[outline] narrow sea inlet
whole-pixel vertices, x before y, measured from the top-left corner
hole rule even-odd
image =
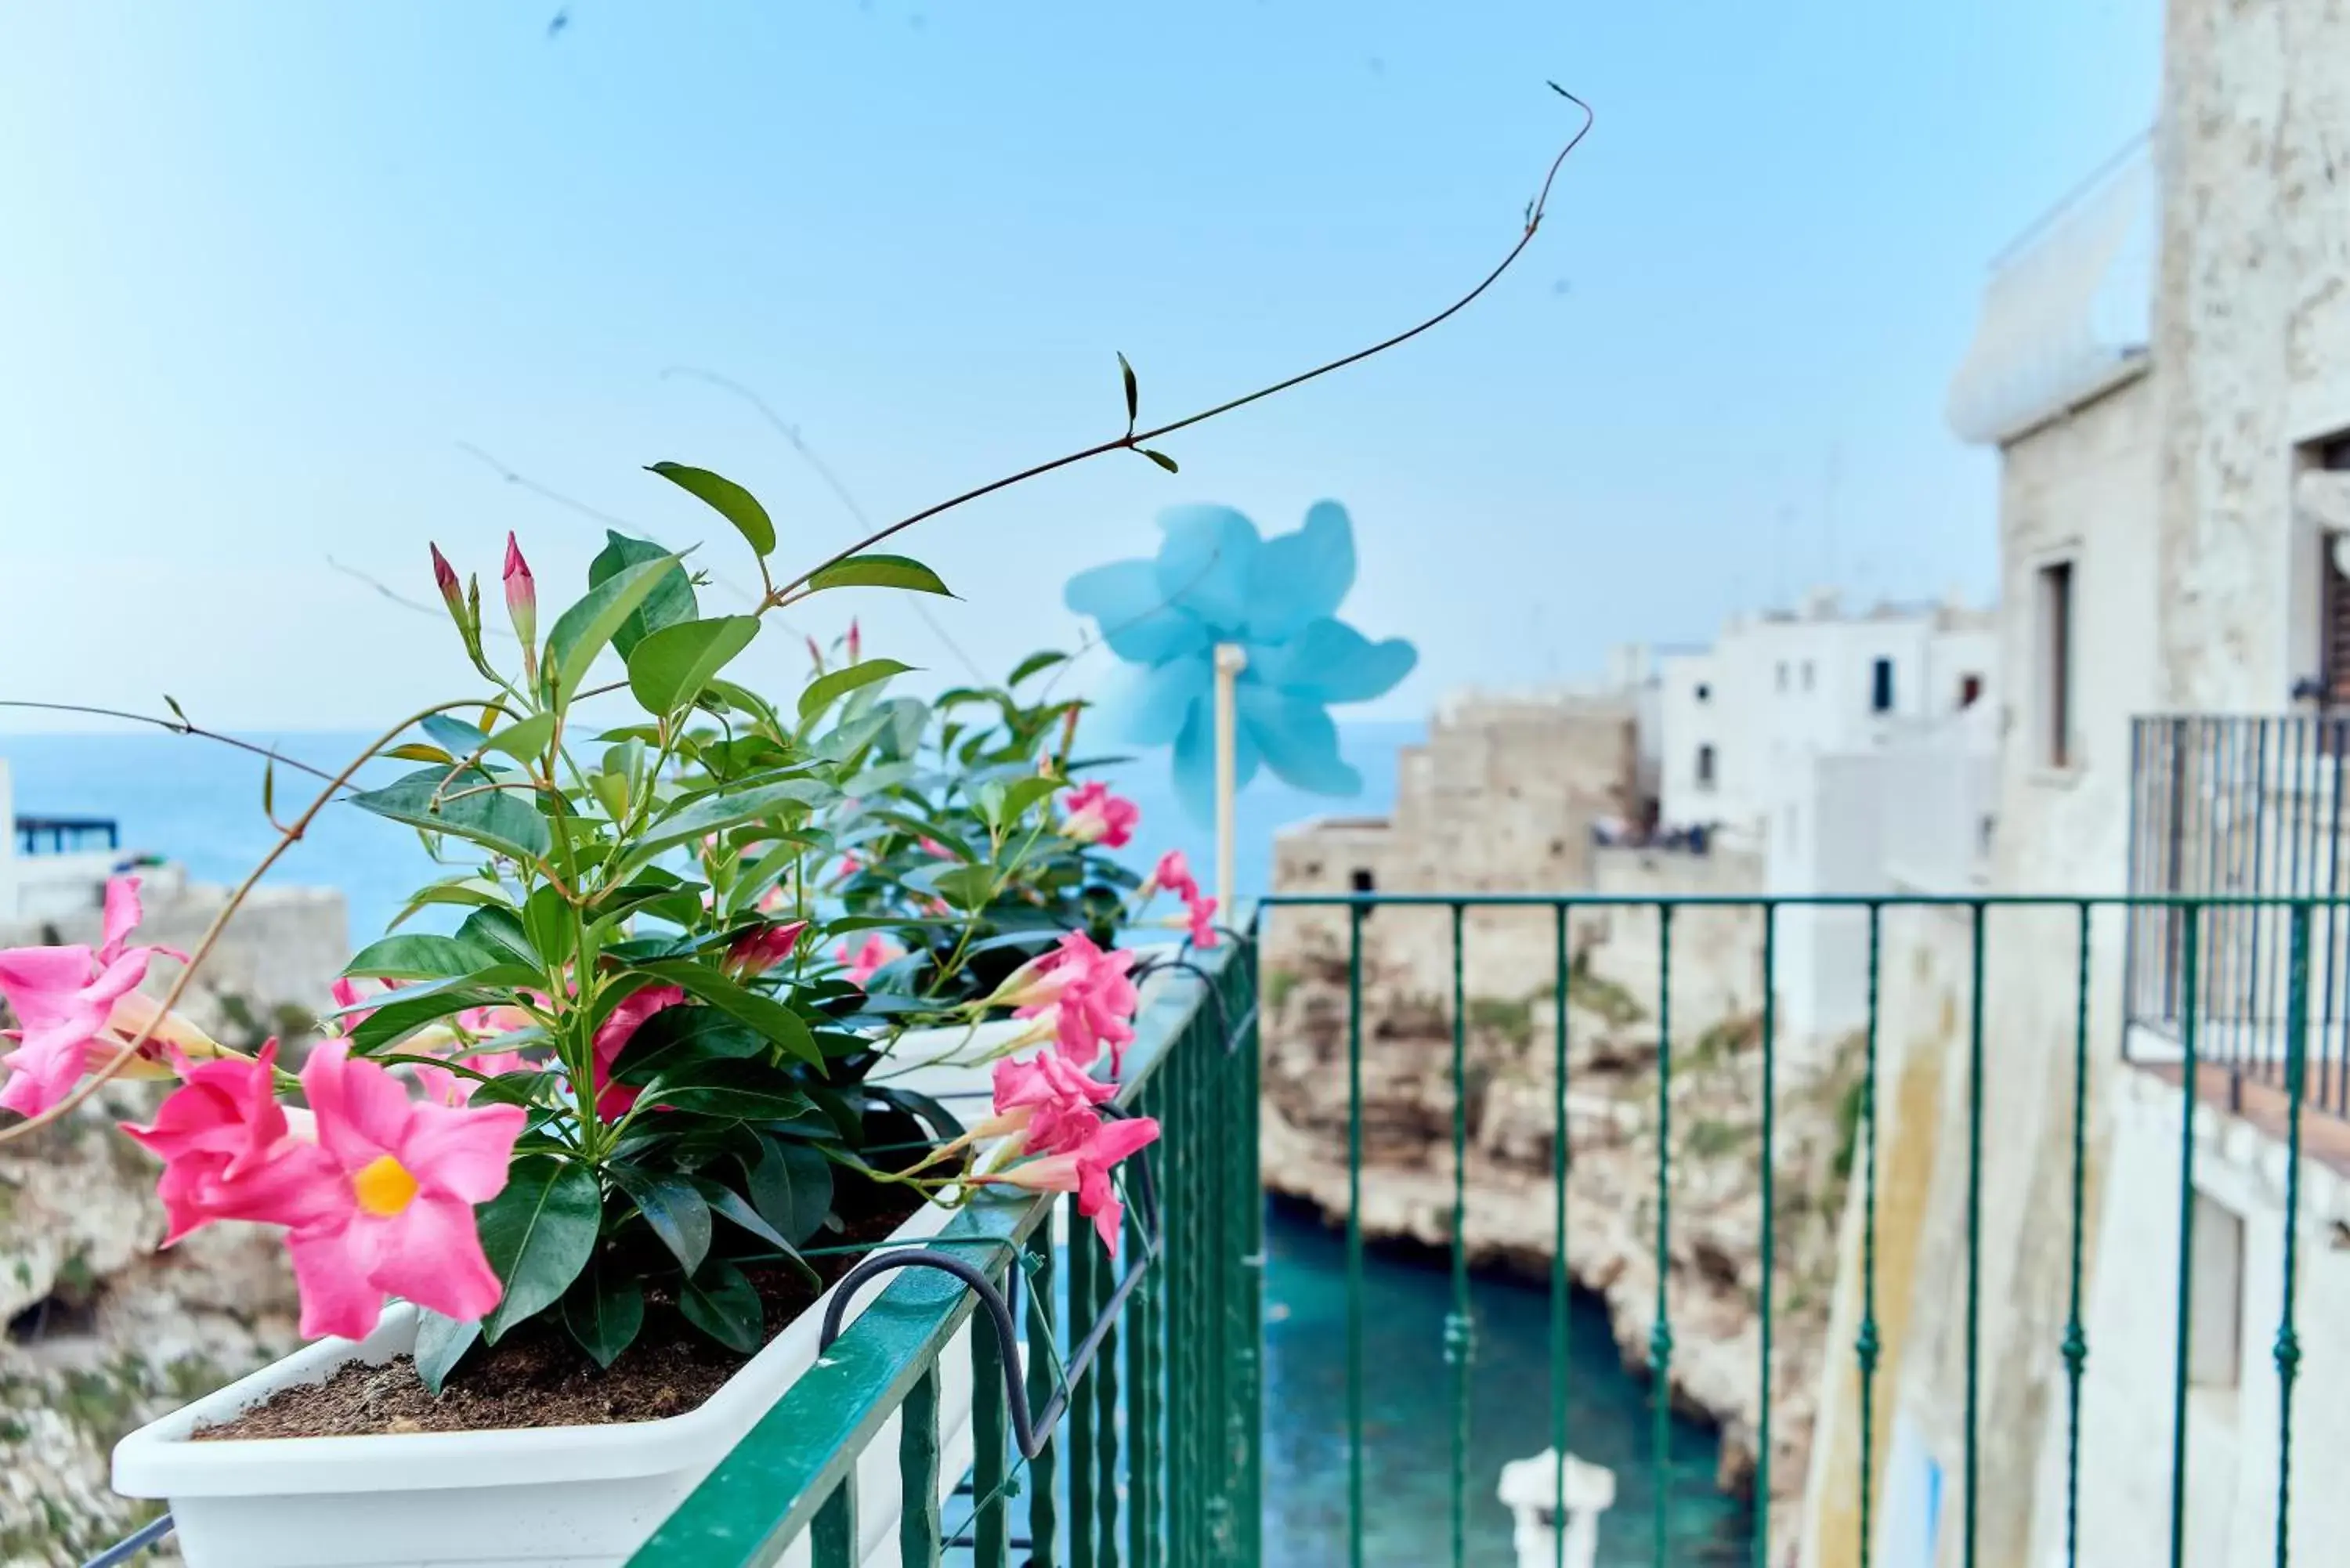
[[[1349,1559],[1347,1255],[1345,1238],[1311,1216],[1277,1205],[1267,1219],[1265,1553],[1266,1568],[1343,1568]],[[1384,1568],[1425,1568],[1451,1562],[1453,1377],[1443,1349],[1451,1282],[1440,1261],[1379,1248],[1367,1250],[1363,1324],[1365,1562]],[[1494,1495],[1503,1464],[1538,1454],[1552,1442],[1552,1315],[1545,1290],[1504,1278],[1482,1275],[1473,1282],[1474,1348],[1469,1380],[1465,1554],[1468,1568],[1515,1568],[1510,1515]],[[1616,1472],[1617,1503],[1601,1520],[1597,1562],[1604,1567],[1652,1563],[1654,1504],[1660,1479],[1652,1462],[1652,1416],[1644,1382],[1622,1366],[1601,1304],[1578,1292],[1570,1303],[1565,1375],[1568,1451]],[[1714,1489],[1718,1440],[1706,1428],[1675,1419],[1665,1476],[1669,1562],[1678,1568],[1729,1568],[1752,1560],[1752,1510]]]

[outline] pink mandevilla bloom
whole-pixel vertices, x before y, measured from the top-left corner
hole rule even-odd
[[[870,933],[853,953],[845,941],[837,948],[834,955],[846,968],[845,979],[862,989],[867,985],[875,972],[901,955],[900,951],[876,933]]]
[[[360,981],[343,976],[331,982],[330,993],[338,1010],[337,1020],[347,1035],[370,1016],[376,1009],[359,1005],[372,995],[379,1000],[398,988],[395,981],[375,981],[376,990],[373,993],[360,989]]]
[[[809,926],[804,919],[766,926],[737,940],[729,950],[727,964],[741,978],[766,973],[792,954]]]
[[[623,999],[597,1028],[592,1043],[597,1112],[603,1120],[614,1120],[635,1106],[639,1091],[634,1087],[611,1082],[611,1073],[619,1056],[639,1027],[656,1012],[684,1002],[686,994],[681,986],[670,985],[642,989]]]
[[[331,1162],[317,1143],[293,1134],[286,1113],[276,1101],[274,1066],[278,1044],[273,1039],[252,1059],[224,1057],[200,1063],[180,1063],[184,1083],[163,1100],[148,1127],[122,1124],[122,1131],[166,1162],[158,1188],[170,1224],[163,1244],[170,1245],[207,1221],[228,1219],[292,1226],[320,1221],[332,1212],[326,1187],[336,1176]]]
[[[1059,1050],[1087,1067],[1097,1058],[1105,1043],[1111,1048],[1113,1077],[1122,1067],[1123,1047],[1135,1037],[1129,1023],[1139,999],[1128,974],[1134,955],[1122,950],[1103,951],[1082,931],[1065,934],[1058,947],[1026,970],[1031,978],[1002,1000],[1015,1002],[1014,1017],[1035,1018],[1053,1011]]]
[[[1076,1193],[1079,1213],[1093,1220],[1106,1251],[1116,1253],[1124,1209],[1109,1173],[1116,1164],[1158,1138],[1159,1125],[1151,1118],[1126,1118],[1098,1122],[1082,1143],[978,1179],[1021,1187],[1030,1190]]]
[[[1065,815],[1061,829],[1063,835],[1080,843],[1100,842],[1107,848],[1120,848],[1129,842],[1140,817],[1140,810],[1132,801],[1112,794],[1105,784],[1096,780],[1076,789],[1062,798]]]
[[[1187,858],[1181,850],[1170,849],[1162,855],[1149,879],[1149,888],[1166,890],[1188,904],[1199,897],[1199,886],[1189,867]]]
[[[128,938],[141,919],[138,877],[121,877],[107,883],[101,943],[95,949],[83,945],[0,950],[0,989],[19,1025],[1,1036],[17,1043],[0,1061],[10,1072],[0,1089],[0,1106],[33,1116],[61,1102],[90,1067],[103,1062],[152,1023],[142,1072],[160,1076],[165,1050],[175,1046],[190,1055],[214,1056],[219,1046],[186,1021],[166,1014],[151,1001],[135,992],[158,952],[185,961],[185,955],[170,948],[129,945]]]
[[[496,1305],[504,1289],[483,1251],[473,1210],[504,1189],[513,1145],[524,1127],[526,1113],[517,1106],[458,1107],[411,1101],[400,1083],[378,1064],[350,1057],[344,1043],[330,1040],[315,1048],[301,1075],[329,1176],[317,1184],[317,1212],[303,1214],[287,1238],[302,1303],[301,1333],[361,1338],[377,1325],[385,1294],[395,1294],[460,1321],[478,1319]]]
[[[509,533],[502,578],[511,622],[521,645],[526,679],[536,681],[536,601],[535,579],[518,546],[515,533]]]
[[[1213,922],[1219,901],[1211,896],[1187,899],[1187,914],[1191,940],[1197,948],[1209,949],[1217,945],[1218,934]]]
[[[975,1137],[987,1137],[1023,1132],[1024,1149],[1033,1154],[1059,1153],[1080,1147],[1090,1137],[1099,1118],[1095,1107],[1114,1096],[1117,1085],[1091,1077],[1056,1051],[1045,1051],[1026,1061],[1009,1059],[997,1063],[993,1075],[993,1116],[972,1129]]]

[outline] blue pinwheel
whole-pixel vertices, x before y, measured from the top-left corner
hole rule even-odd
[[[1417,663],[1413,645],[1397,638],[1375,643],[1335,617],[1357,569],[1350,521],[1343,506],[1325,500],[1310,508],[1299,532],[1265,540],[1247,517],[1229,507],[1204,504],[1170,508],[1159,520],[1166,538],[1156,559],[1118,562],[1081,573],[1067,584],[1065,601],[1074,612],[1095,618],[1111,652],[1138,669],[1108,701],[1112,726],[1127,743],[1173,746],[1176,786],[1187,810],[1201,823],[1212,817],[1214,777],[1213,691],[1215,648],[1224,642],[1244,647],[1248,663],[1237,684],[1236,780],[1245,786],[1262,763],[1295,788],[1337,797],[1360,792],[1361,775],[1342,759],[1327,704],[1371,700],[1393,689]]]

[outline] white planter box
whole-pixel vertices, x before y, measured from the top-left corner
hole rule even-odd
[[[815,1361],[827,1293],[695,1411],[646,1422],[506,1430],[277,1439],[191,1441],[195,1427],[223,1423],[286,1386],[320,1382],[351,1360],[380,1364],[413,1348],[414,1312],[398,1304],[366,1341],[322,1340],[130,1435],[113,1452],[113,1487],[127,1497],[168,1500],[188,1568],[615,1568],[625,1561]],[[863,1564],[895,1568],[899,1512],[899,1418],[895,1414],[861,1458],[857,1477]],[[967,1322],[941,1362],[941,1502],[971,1462],[972,1376]],[[951,1211],[926,1206],[892,1235],[910,1242],[936,1233]],[[860,1288],[851,1318],[889,1287],[887,1277]],[[783,1561],[805,1565],[810,1551],[804,1538]]]

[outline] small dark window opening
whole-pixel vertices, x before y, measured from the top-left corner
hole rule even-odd
[[[2344,535],[2330,531],[2320,534],[2323,629],[2321,649],[2323,699],[2327,705],[2338,708],[2350,704],[2350,578],[2345,576],[2337,560],[2337,545]]]
[[[2074,601],[2074,566],[2070,561],[2047,565],[2039,570],[2041,664],[2040,678],[2041,725],[2040,745],[2043,765],[2061,769],[2072,764],[2071,738],[2073,685]]]
[[[1872,663],[1871,712],[1887,713],[1893,711],[1895,699],[1893,661],[1887,658],[1877,658]]]
[[[1700,744],[1696,753],[1696,779],[1700,787],[1710,788],[1715,784],[1716,760],[1715,748],[1711,744]]]
[[[1980,674],[1969,673],[1960,677],[1958,708],[1964,710],[1971,708],[1981,697],[1983,691],[1983,679]]]
[[[1376,892],[1375,874],[1369,868],[1357,867],[1350,872],[1350,881],[1352,891],[1357,894],[1367,895]]]
[[[2345,432],[2320,442],[2318,450],[2319,467],[2332,471],[2350,471],[2350,432]]]
[[[1709,683],[1699,683],[1695,689],[1695,700],[1698,703],[1702,704],[1709,702],[1711,696],[1711,688]]]

